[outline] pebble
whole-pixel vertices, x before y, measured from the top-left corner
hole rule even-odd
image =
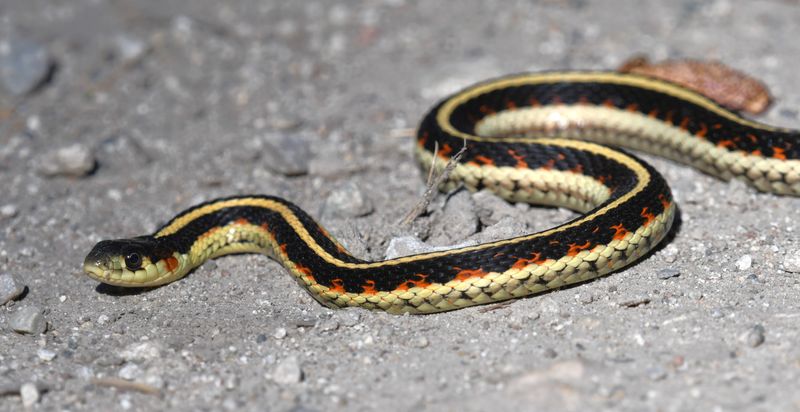
[[[473,194],[472,198],[477,208],[477,215],[482,225],[487,226],[491,226],[496,224],[505,218],[513,218],[518,221],[519,210],[513,205],[502,199],[489,190],[484,189]]]
[[[646,372],[648,377],[653,381],[659,381],[665,379],[667,376],[667,372],[664,368],[659,366],[648,368]]]
[[[296,176],[308,174],[311,155],[309,140],[300,135],[279,134],[281,135],[268,136],[265,140],[265,148],[263,153],[265,157],[263,164],[271,171],[285,176]]]
[[[278,328],[277,328],[273,334],[273,337],[276,339],[282,339],[286,337],[287,336],[287,332],[286,328],[280,327]]]
[[[10,274],[0,274],[0,305],[3,305],[12,300],[15,299],[24,293],[26,286],[14,276]]]
[[[147,43],[137,37],[127,34],[121,34],[114,37],[114,45],[115,45],[120,58],[124,61],[128,62],[137,60],[142,56],[143,56],[148,49]]]
[[[550,348],[546,348],[542,353],[543,358],[552,359],[557,358],[558,354],[554,349]]]
[[[161,349],[160,345],[154,342],[147,341],[145,342],[136,342],[128,345],[120,352],[119,356],[126,361],[130,362],[139,361],[145,361],[161,358]]]
[[[46,177],[63,176],[80,177],[88,175],[94,170],[97,163],[93,153],[88,147],[77,143],[68,146],[53,150],[42,155],[39,159],[38,172]]]
[[[102,314],[100,315],[99,315],[97,319],[97,323],[100,325],[104,325],[108,323],[110,319],[108,315]]]
[[[38,334],[43,333],[46,329],[46,323],[40,308],[36,306],[27,306],[22,308],[12,315],[9,320],[9,326],[16,332],[26,334]]]
[[[301,382],[303,378],[303,373],[299,363],[296,357],[290,356],[280,361],[276,367],[272,375],[273,381],[281,385],[289,385]]]
[[[333,190],[329,195],[325,202],[323,215],[341,217],[358,217],[367,215],[373,212],[374,207],[371,201],[356,183],[351,181]]]
[[[431,232],[431,242],[435,244],[451,244],[455,242],[460,241],[476,233],[478,228],[478,219],[475,204],[469,192],[465,190],[461,190],[450,196],[442,211],[438,213],[432,225]]]
[[[40,393],[38,389],[34,383],[27,382],[21,385],[20,388],[20,394],[23,406],[26,408],[30,408],[38,402],[40,398]]]
[[[681,273],[680,270],[673,268],[666,268],[659,270],[657,273],[657,277],[660,279],[667,279],[680,276]]]
[[[483,243],[506,239],[524,235],[529,233],[526,224],[518,219],[508,216],[503,218],[495,224],[484,229],[479,233],[472,237],[471,240],[475,240],[478,243]]]
[[[15,217],[18,213],[18,209],[15,205],[11,204],[5,204],[7,205],[0,206],[0,218],[7,219]]]
[[[412,346],[416,348],[424,348],[428,346],[429,346],[429,341],[426,337],[422,336],[421,336],[417,338],[416,338],[411,341]]]
[[[742,256],[735,262],[735,264],[736,268],[740,271],[748,270],[752,265],[752,258],[750,255],[746,254]]]
[[[119,370],[118,375],[121,378],[127,380],[134,380],[141,376],[142,371],[137,364],[131,363],[127,363]]]
[[[344,310],[337,312],[335,316],[340,324],[346,327],[352,327],[360,323],[361,319],[361,314],[356,310]]]
[[[679,252],[678,248],[671,244],[665,247],[660,253],[666,263],[674,263],[677,259]]]
[[[45,362],[49,362],[56,358],[57,355],[56,352],[46,349],[42,348],[37,351],[37,355],[39,359]]]
[[[765,328],[760,324],[754,326],[745,333],[742,338],[747,345],[754,348],[759,346],[764,343],[765,339]]]
[[[782,266],[785,271],[793,273],[800,273],[800,250],[798,250],[789,253],[788,252],[784,258]]]
[[[431,252],[447,250],[454,248],[470,246],[477,244],[474,240],[463,242],[456,245],[448,246],[433,246],[428,244],[413,236],[403,236],[392,238],[390,241],[385,254],[385,259],[393,259],[399,257]]]
[[[328,332],[337,330],[339,327],[339,323],[337,320],[333,319],[326,319],[319,324],[319,330]]]
[[[14,36],[9,39],[0,43],[0,78],[5,89],[12,95],[19,96],[31,93],[46,82],[53,66],[50,55],[44,46],[30,39]]]

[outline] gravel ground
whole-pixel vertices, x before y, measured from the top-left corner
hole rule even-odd
[[[149,233],[175,213],[199,201],[239,192],[282,195],[307,209],[359,256],[381,258],[391,249],[403,249],[412,235],[437,246],[487,240],[554,225],[573,216],[569,211],[512,206],[484,194],[440,196],[410,231],[396,224],[421,195],[423,180],[412,158],[410,132],[434,101],[471,82],[512,72],[564,68],[611,69],[636,52],[665,57],[717,58],[767,82],[778,102],[762,120],[786,126],[799,125],[800,7],[797,1],[485,1],[437,2],[405,0],[323,1],[71,1],[2,1],[0,7],[0,302],[0,410],[256,410],[294,411],[365,410],[652,410],[665,411],[798,410],[800,290],[797,279],[800,268],[800,200],[760,194],[740,184],[722,182],[670,161],[647,157],[670,181],[682,211],[682,224],[667,245],[636,266],[591,283],[503,305],[418,317],[322,308],[277,265],[261,255],[220,258],[178,282],[157,289],[129,291],[99,286],[80,272],[84,255],[100,239]]]

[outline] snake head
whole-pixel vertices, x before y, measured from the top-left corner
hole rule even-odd
[[[179,264],[179,255],[174,256],[161,247],[157,239],[150,236],[144,236],[128,239],[106,240],[97,243],[86,257],[84,261],[84,270],[88,276],[102,283],[119,286],[155,286],[169,282],[184,265]]]

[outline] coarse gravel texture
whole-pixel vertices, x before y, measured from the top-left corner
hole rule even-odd
[[[0,71],[0,262],[0,271],[28,289],[0,310],[0,410],[270,410],[275,411],[482,410],[784,411],[800,409],[800,284],[800,200],[758,193],[742,184],[722,182],[676,163],[645,155],[667,178],[681,207],[682,222],[667,245],[629,269],[584,285],[499,305],[417,317],[321,307],[276,264],[262,256],[232,256],[205,265],[181,281],[152,290],[125,290],[100,286],[80,272],[84,255],[101,239],[145,234],[193,203],[239,192],[285,196],[308,210],[360,257],[383,258],[391,238],[414,235],[436,246],[486,240],[478,230],[489,227],[497,237],[553,226],[573,216],[572,212],[493,202],[484,195],[438,195],[427,214],[405,230],[397,225],[423,192],[423,179],[411,155],[410,131],[437,100],[470,83],[513,72],[566,68],[611,69],[636,52],[655,57],[717,58],[766,82],[777,101],[762,121],[785,126],[799,126],[800,4],[796,1],[660,0],[426,1],[419,0],[307,1],[69,1],[0,1],[0,47],[16,41],[38,54],[21,64],[35,65],[36,77]],[[46,332],[15,333],[11,322],[42,315]],[[346,212],[351,201],[361,209]]]

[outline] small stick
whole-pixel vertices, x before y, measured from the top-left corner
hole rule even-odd
[[[102,378],[93,378],[89,381],[94,385],[112,387],[122,390],[138,391],[139,392],[152,395],[159,395],[161,391],[157,388],[147,384],[129,381],[123,379],[110,377],[106,377]]]
[[[454,155],[449,159],[442,173],[434,178],[433,173],[436,155],[438,151],[438,141],[435,147],[434,156],[428,181],[426,190],[420,200],[400,222],[401,227],[409,224],[424,212],[434,197],[436,189],[448,178],[452,171],[457,165],[460,159],[467,150],[466,140],[464,140],[463,147]]]

